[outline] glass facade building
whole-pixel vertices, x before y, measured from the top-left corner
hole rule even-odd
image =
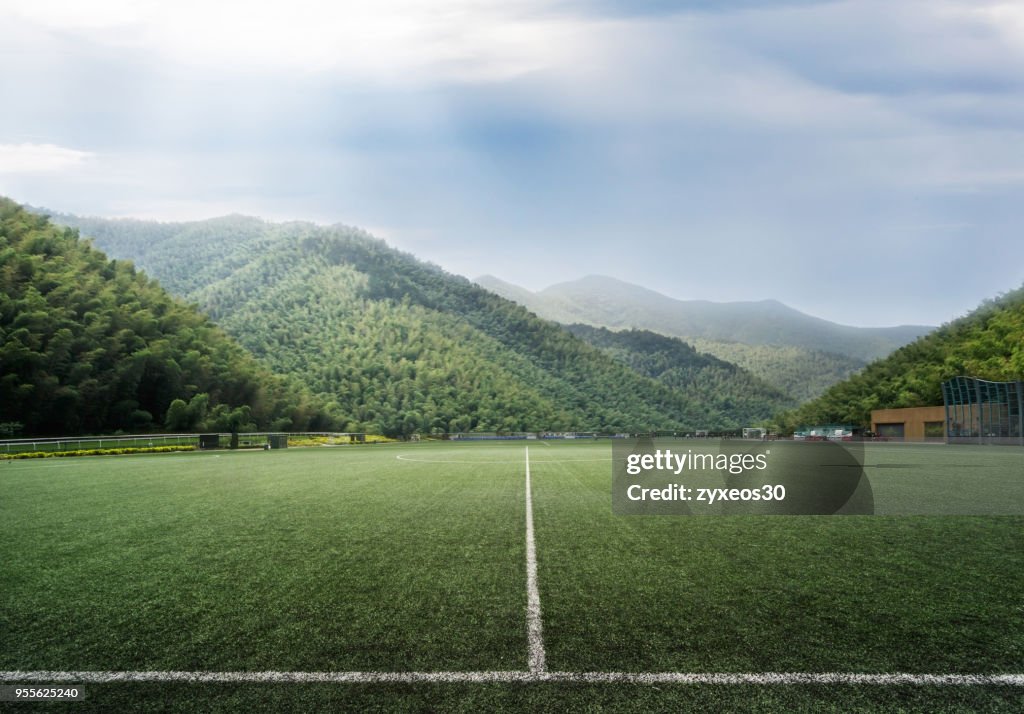
[[[947,439],[949,443],[1000,443],[1024,445],[1024,381],[996,382],[961,376],[943,382],[942,388],[946,419]]]

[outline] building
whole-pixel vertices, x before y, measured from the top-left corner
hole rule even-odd
[[[824,440],[841,441],[850,441],[860,438],[862,430],[848,424],[827,424],[829,425],[802,426],[795,431],[793,436],[794,440],[820,441]]]
[[[1024,381],[996,382],[961,376],[943,382],[942,387],[944,405],[898,409],[881,409],[871,411],[872,431],[880,437],[897,440],[916,441],[944,441],[951,443],[1024,444]]]
[[[872,410],[871,415],[871,429],[877,436],[895,440],[918,441],[945,441],[946,408],[941,406]]]
[[[999,443],[1024,445],[1024,381],[996,382],[961,376],[945,381],[942,386],[949,443]]]

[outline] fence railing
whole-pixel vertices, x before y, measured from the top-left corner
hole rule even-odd
[[[0,440],[0,453],[13,454],[27,452],[52,452],[120,448],[140,448],[170,446],[190,446],[199,447],[199,433],[184,434],[107,435],[12,439]],[[348,443],[357,441],[366,435],[355,433],[323,432],[284,433],[289,439],[322,438],[339,443]],[[267,444],[271,436],[280,436],[283,432],[244,432],[238,434],[238,446],[243,447],[258,447]],[[220,447],[228,447],[231,439],[231,433],[206,432],[218,435]]]

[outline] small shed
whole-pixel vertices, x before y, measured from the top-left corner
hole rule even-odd
[[[203,450],[219,448],[220,434],[199,434],[199,449]]]

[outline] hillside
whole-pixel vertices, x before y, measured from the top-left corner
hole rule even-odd
[[[700,338],[691,338],[686,341],[700,351],[736,365],[792,398],[797,403],[806,402],[821,395],[828,387],[853,375],[867,365],[864,361],[833,353],[795,346],[777,345],[753,345],[737,342],[717,341]]]
[[[131,259],[154,274],[171,292],[193,301],[272,370],[301,379],[311,390],[335,398],[348,417],[347,428],[398,434],[477,430],[591,430],[727,428],[749,424],[758,414],[748,413],[742,404],[709,404],[637,373],[555,325],[474,284],[396,250],[358,230],[341,226],[323,227],[303,223],[271,224],[238,215],[195,223],[166,224],[60,217],[60,221],[77,226],[111,254]]]
[[[565,326],[567,330],[639,373],[656,380],[673,389],[678,390],[723,413],[729,413],[738,410],[750,416],[752,424],[767,418],[784,405],[796,404],[780,391],[768,385],[736,365],[699,352],[681,340],[642,330],[615,331],[578,324]]]
[[[872,409],[942,405],[941,382],[954,376],[965,375],[998,381],[1024,379],[1024,286],[997,298],[984,303],[969,315],[947,324],[888,356],[871,364],[862,372],[832,387],[819,398],[779,417],[780,427],[788,429],[805,424],[832,423],[848,423],[868,426]]]
[[[79,239],[75,230],[58,227],[0,197],[0,423],[8,424],[4,431],[35,435],[66,435],[120,430],[268,428],[321,429],[333,426],[335,417],[303,391],[273,376],[194,308],[170,297],[160,286],[127,262],[112,260]]]
[[[929,331],[930,327],[906,326],[883,328],[864,328],[842,325],[801,313],[774,300],[723,303],[695,300],[677,300],[645,288],[605,276],[590,276],[574,281],[557,284],[535,293],[490,276],[478,277],[477,283],[526,307],[541,317],[564,323],[580,323],[617,330],[635,328],[680,338],[721,359],[735,363],[798,400],[809,399],[863,367],[869,361],[885,355]]]

